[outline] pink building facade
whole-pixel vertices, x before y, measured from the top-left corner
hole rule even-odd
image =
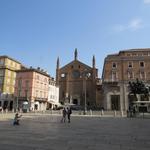
[[[44,71],[39,69],[41,68],[36,69],[30,68],[31,69],[26,69],[17,71],[16,81],[15,88],[15,99],[14,108],[25,109],[30,110],[34,110],[41,111],[46,110],[47,106],[48,95],[49,85],[49,80],[50,76],[45,72],[42,72]]]

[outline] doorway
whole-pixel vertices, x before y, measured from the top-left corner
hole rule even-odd
[[[11,101],[10,104],[9,109],[12,110],[13,108],[13,101]]]
[[[111,110],[120,110],[120,95],[111,95]]]
[[[4,101],[3,107],[4,111],[8,106],[8,101]]]
[[[77,99],[73,99],[73,104],[77,105],[78,104],[78,100]]]

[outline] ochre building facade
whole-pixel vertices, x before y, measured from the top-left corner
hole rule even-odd
[[[130,49],[128,50],[120,51],[119,53],[115,54],[109,55],[105,58],[104,63],[102,77],[103,97],[103,105],[106,110],[128,110],[130,101],[128,96],[129,94],[129,81],[134,81],[138,78],[139,80],[144,82],[146,84],[150,84],[150,49]]]
[[[16,72],[17,70],[21,70],[22,66],[22,64],[16,60],[10,57],[3,55],[5,56],[0,56],[0,107],[2,107],[5,111],[5,109],[12,110],[13,108],[14,102],[13,104],[14,96],[15,87],[16,77]]]

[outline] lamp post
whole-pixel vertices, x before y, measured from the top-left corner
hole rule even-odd
[[[18,94],[17,97],[16,106],[16,110],[18,113]]]
[[[85,69],[83,73],[83,76],[85,80],[83,81],[85,81],[84,86],[84,115],[86,115],[87,111],[87,92],[86,87],[87,89],[87,83],[86,83],[88,78],[90,77],[90,73]]]
[[[19,110],[19,102],[20,92],[20,88],[18,88],[17,96],[16,109],[17,113]]]
[[[19,100],[21,89],[21,81],[22,83],[21,78],[19,78],[18,81],[18,85],[17,98],[17,103],[16,106],[18,112],[19,110]]]
[[[2,106],[1,97],[1,87],[0,90],[0,108]]]
[[[86,103],[87,105],[86,98],[86,75],[85,78],[84,91],[85,95],[84,96],[84,114],[85,116],[87,111],[87,107]]]

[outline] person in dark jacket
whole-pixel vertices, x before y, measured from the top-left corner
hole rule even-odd
[[[70,117],[72,113],[72,112],[71,108],[68,108],[67,106],[67,113],[68,123],[70,123]]]
[[[61,122],[65,123],[66,119],[66,113],[67,115],[66,108],[63,108],[62,113],[62,117]]]

